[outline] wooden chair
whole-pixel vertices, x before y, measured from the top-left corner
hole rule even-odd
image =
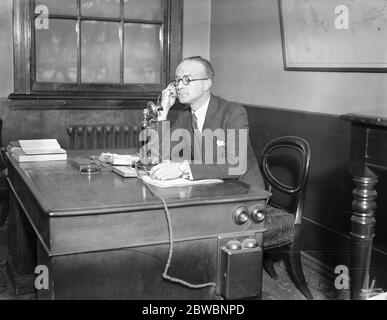
[[[310,156],[310,147],[307,141],[299,137],[291,136],[284,136],[272,140],[265,147],[263,151],[262,162],[262,173],[269,190],[274,194],[268,202],[265,222],[267,229],[264,235],[264,269],[272,278],[277,279],[278,277],[273,264],[273,255],[274,251],[286,254],[290,275],[298,288],[307,299],[314,299],[308,287],[304,274],[301,261],[300,246],[300,234],[306,190],[306,185],[308,180]]]

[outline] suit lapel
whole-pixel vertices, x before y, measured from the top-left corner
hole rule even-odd
[[[203,128],[203,130],[207,128],[214,129],[213,127],[215,124],[213,120],[214,119],[216,118],[216,114],[218,107],[218,99],[212,94],[211,94],[208,108],[206,114],[204,123]]]
[[[217,113],[219,112],[219,101],[217,97],[212,94],[211,93],[210,99],[203,126],[203,130],[202,131],[206,129],[210,129],[212,131],[216,130],[218,126],[218,122],[217,121],[218,117]],[[201,152],[202,161],[205,161],[205,151],[206,149],[204,145],[202,145]],[[217,154],[216,153],[216,144],[214,141],[213,148],[213,155]],[[204,143],[203,141],[202,139],[202,143]],[[212,160],[215,161],[215,159]]]

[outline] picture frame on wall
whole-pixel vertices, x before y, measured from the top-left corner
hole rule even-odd
[[[331,71],[354,72],[387,72],[387,9],[386,0],[278,0],[282,42],[284,65],[285,70],[304,71]]]

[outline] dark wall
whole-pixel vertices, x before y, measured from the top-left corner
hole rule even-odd
[[[351,204],[350,191],[352,187],[352,181],[347,169],[349,152],[349,123],[343,121],[337,116],[313,113],[292,111],[280,109],[247,106],[250,125],[250,136],[258,158],[260,158],[260,152],[268,141],[278,136],[291,135],[299,136],[306,139],[309,143],[311,148],[310,174],[305,207],[306,217],[343,233],[347,233],[349,229],[349,222],[345,219],[350,217],[349,209]],[[339,212],[343,219],[336,219]]]
[[[251,143],[256,153],[257,158],[260,159],[263,148],[273,138],[286,135],[300,136],[309,142],[311,149],[310,174],[307,189],[303,223],[302,224],[302,249],[309,254],[332,268],[341,264],[349,266],[350,260],[349,242],[352,192],[354,186],[351,176],[348,171],[350,136],[350,124],[338,116],[257,106],[245,105],[249,118]],[[379,195],[376,216],[377,223],[376,228],[375,247],[382,251],[374,251],[373,257],[372,270],[379,284],[387,288],[387,277],[384,272],[387,264],[387,215],[383,214],[387,206],[387,174],[375,169],[380,181],[376,188]]]

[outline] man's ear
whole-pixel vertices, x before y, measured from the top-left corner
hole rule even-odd
[[[212,79],[207,79],[207,81],[206,79],[204,83],[205,87],[204,86],[205,91],[211,90],[210,89],[212,86]]]

